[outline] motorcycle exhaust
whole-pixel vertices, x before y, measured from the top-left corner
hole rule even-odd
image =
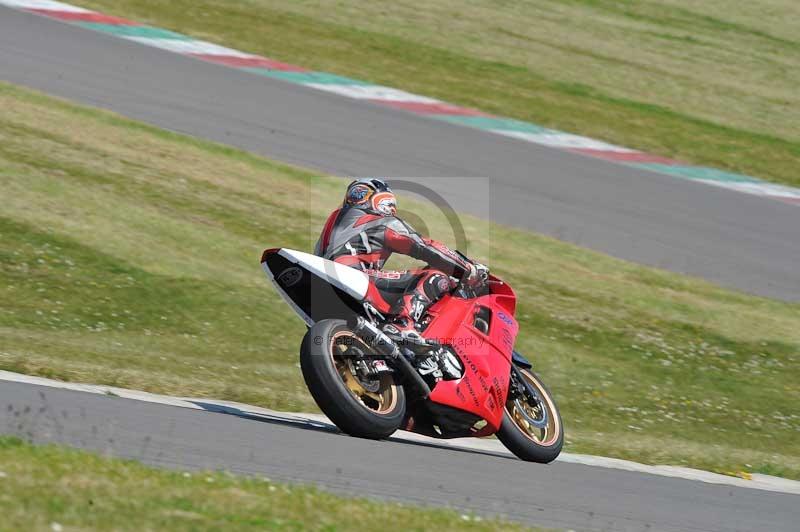
[[[380,354],[389,358],[395,363],[404,376],[416,385],[421,393],[423,399],[427,399],[431,392],[430,388],[393,341],[375,325],[360,316],[356,316],[354,319],[348,320],[348,327],[361,339],[376,350]]]

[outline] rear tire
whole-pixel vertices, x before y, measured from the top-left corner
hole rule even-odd
[[[525,406],[510,398],[506,404],[500,429],[496,434],[498,438],[512,453],[522,460],[540,463],[550,463],[560,454],[563,445],[564,433],[562,421],[556,405],[549,391],[537,374],[527,368],[518,368],[523,377],[536,389],[542,400],[543,407],[547,409],[547,422],[546,427],[539,429],[528,423],[524,414],[517,409]],[[528,416],[534,417],[528,412]]]
[[[301,345],[300,354],[301,369],[308,388],[317,405],[334,424],[344,432],[353,436],[372,439],[386,439],[402,425],[406,409],[406,402],[403,387],[395,383],[391,374],[383,374],[380,380],[362,381],[353,371],[348,358],[342,355],[346,349],[342,347],[348,342],[357,342],[362,350],[369,352],[368,347],[349,329],[344,320],[320,320],[308,330]]]

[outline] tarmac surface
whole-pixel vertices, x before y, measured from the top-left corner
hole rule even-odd
[[[417,442],[363,440],[339,434],[323,424],[301,424],[277,418],[262,418],[216,404],[197,402],[202,411],[123,398],[14,382],[0,382],[0,433],[18,435],[39,443],[57,442],[118,457],[132,458],[155,466],[185,469],[221,469],[235,473],[264,476],[276,480],[316,484],[333,492],[433,506],[445,506],[486,516],[498,516],[539,526],[591,531],[796,531],[799,495],[773,492],[570,463],[530,464],[497,453],[449,449]]]

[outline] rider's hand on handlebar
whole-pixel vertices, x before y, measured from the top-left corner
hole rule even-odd
[[[489,276],[489,269],[488,267],[484,265],[479,263],[475,263],[474,265],[478,272],[479,277],[481,278],[482,282],[486,282],[488,280]]]
[[[484,271],[489,272],[484,266],[482,271],[478,266],[483,266],[481,265],[476,265],[472,263],[467,263],[467,270],[462,277],[461,282],[464,286],[471,289],[475,289],[481,286],[485,279]]]

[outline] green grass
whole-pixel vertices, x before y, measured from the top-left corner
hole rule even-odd
[[[800,185],[800,90],[800,39],[795,20],[800,20],[800,4],[793,0],[762,0],[755,2],[668,0],[541,0],[509,1],[405,0],[389,3],[373,0],[324,0],[285,2],[274,0],[76,0],[78,4],[307,67],[384,84],[513,117],[696,163],[757,176],[782,183]]]
[[[299,373],[297,350],[305,328],[269,285],[258,265],[262,248],[279,246],[310,250],[329,211],[339,204],[345,181],[310,173],[228,148],[159,130],[104,112],[80,107],[0,83],[0,301],[0,368],[73,381],[102,383],[169,394],[212,397],[295,411],[316,410]],[[800,306],[726,291],[702,281],[628,263],[552,239],[463,216],[470,254],[511,282],[519,294],[520,351],[532,359],[561,406],[567,433],[567,450],[659,463],[679,464],[726,472],[775,470],[788,477],[800,476]],[[446,239],[449,233],[441,214],[401,197],[401,209],[423,218],[435,236]]]
[[[191,531],[198,530],[372,530],[378,522],[382,530],[529,530],[518,525],[480,518],[450,510],[437,510],[366,500],[339,497],[310,487],[281,484],[262,478],[237,477],[219,472],[177,472],[151,468],[133,461],[109,458],[53,446],[32,446],[14,438],[0,438],[0,507],[3,513],[0,529],[9,531],[94,530],[138,531],[145,530]]]

